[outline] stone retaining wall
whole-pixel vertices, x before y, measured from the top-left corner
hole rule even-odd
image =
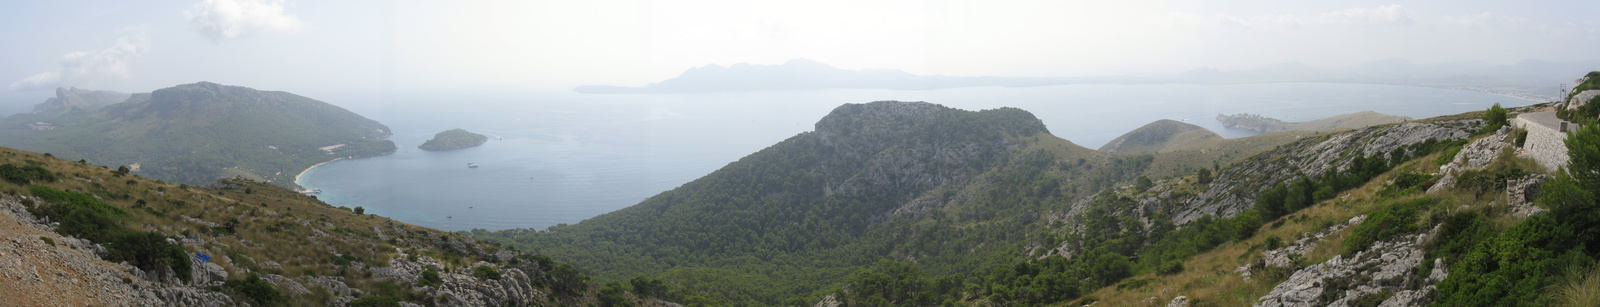
[[[1519,156],[1532,159],[1553,172],[1566,165],[1569,159],[1564,141],[1566,134],[1551,128],[1528,121],[1519,117],[1509,120],[1513,127],[1528,130],[1528,135],[1523,147],[1516,151]],[[1577,127],[1573,125],[1568,127],[1569,131]]]

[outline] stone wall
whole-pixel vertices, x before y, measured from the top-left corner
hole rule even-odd
[[[1548,170],[1553,172],[1566,165],[1569,158],[1564,142],[1566,134],[1542,125],[1517,117],[1510,120],[1513,127],[1528,130],[1528,135],[1523,147],[1517,150],[1517,154],[1522,157],[1533,159]],[[1577,127],[1569,125],[1569,131]]]

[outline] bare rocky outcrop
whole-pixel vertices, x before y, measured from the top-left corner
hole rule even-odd
[[[1432,234],[1417,234],[1400,237],[1395,240],[1376,243],[1371,247],[1347,258],[1340,254],[1325,262],[1309,266],[1296,271],[1285,281],[1274,287],[1273,291],[1258,300],[1257,306],[1267,307],[1284,306],[1347,306],[1357,300],[1369,295],[1389,295],[1379,306],[1416,306],[1430,303],[1435,284],[1448,276],[1441,259],[1436,259],[1431,272],[1424,278],[1413,273],[1424,263],[1424,251],[1419,248]]]
[[[1569,110],[1575,110],[1583,106],[1596,96],[1600,96],[1600,90],[1587,90],[1576,94],[1569,100],[1566,108]],[[1582,84],[1582,81],[1578,82]]]
[[[432,267],[438,271],[441,281],[438,285],[417,288],[429,296],[439,298],[438,302],[446,306],[485,306],[522,305],[549,300],[549,295],[534,286],[533,279],[543,275],[531,276],[526,272],[531,271],[543,274],[531,266],[505,266],[480,261],[460,270],[455,271],[447,270],[449,266],[439,260],[426,256],[417,256],[415,261],[408,260],[404,253],[400,252],[402,256],[392,260],[389,266],[373,268],[374,278],[386,278],[414,284],[427,268]],[[488,266],[500,273],[500,279],[480,279],[470,274],[470,269],[480,266]]]
[[[1506,189],[1508,204],[1512,212],[1520,216],[1525,217],[1535,214],[1547,211],[1546,209],[1534,206],[1534,202],[1539,198],[1540,192],[1540,186],[1547,180],[1548,176],[1543,174],[1532,174],[1522,178],[1509,180],[1508,179]]]
[[[1392,151],[1430,140],[1443,141],[1465,139],[1481,126],[1482,121],[1476,119],[1410,122],[1400,124],[1377,126],[1337,133],[1318,138],[1306,138],[1240,161],[1219,171],[1214,182],[1203,192],[1181,205],[1172,215],[1175,223],[1185,224],[1206,215],[1219,216],[1230,216],[1251,208],[1261,191],[1274,183],[1287,182],[1301,178],[1318,176],[1326,172],[1347,169],[1355,156],[1386,156]]]
[[[48,305],[91,306],[231,306],[235,303],[226,295],[199,287],[175,282],[149,279],[160,275],[146,273],[126,263],[113,264],[102,260],[97,253],[104,253],[103,248],[83,240],[61,236],[50,231],[50,226],[28,214],[21,203],[21,199],[38,200],[0,195],[0,297],[4,297],[5,305],[43,306]],[[216,273],[200,267],[203,276],[212,277]]]
[[[1429,194],[1445,190],[1454,186],[1455,177],[1463,171],[1483,169],[1500,156],[1502,151],[1506,148],[1512,146],[1512,143],[1506,140],[1510,131],[1510,127],[1502,129],[1491,135],[1477,139],[1465,145],[1448,164],[1440,166],[1438,174],[1443,176],[1437,183],[1428,189]]]

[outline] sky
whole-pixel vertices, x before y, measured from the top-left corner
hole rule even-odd
[[[712,64],[777,64],[802,57],[846,69],[897,69],[916,74],[962,76],[1086,76],[1168,74],[1199,68],[1234,70],[1295,61],[1317,68],[1334,68],[1397,57],[1419,63],[1469,62],[1508,64],[1527,59],[1563,62],[1600,60],[1600,0],[1514,1],[686,1],[304,1],[300,0],[48,1],[0,0],[0,114],[12,113],[52,96],[57,86],[137,92],[202,81],[294,92],[360,94],[404,89],[441,91],[504,88],[562,88],[591,84],[637,86],[673,77],[687,69]]]

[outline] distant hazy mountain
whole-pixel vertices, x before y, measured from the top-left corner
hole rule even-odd
[[[74,107],[55,115],[33,114],[0,119],[0,146],[46,153],[73,160],[84,159],[105,166],[138,165],[135,174],[179,183],[204,184],[223,177],[240,176],[291,187],[294,175],[314,164],[343,157],[372,155],[394,151],[395,145],[384,138],[390,135],[388,127],[342,108],[294,94],[201,82],[157,90],[152,93],[131,95],[124,101],[91,111],[81,106],[92,106],[87,97],[107,98],[103,94],[77,95],[74,90],[58,91],[58,97],[41,104],[40,109],[59,110],[64,105]]]
[[[56,97],[50,98],[35,106],[31,115],[44,118],[60,115],[74,110],[91,111],[96,111],[106,106],[127,100],[131,94],[108,91],[101,91],[72,88],[57,88]]]
[[[1417,64],[1404,59],[1396,58],[1363,63],[1336,69],[1319,69],[1297,62],[1273,64],[1252,69],[1225,71],[1212,68],[1202,68],[1170,75],[1032,78],[1016,77],[978,77],[920,76],[897,70],[845,70],[814,61],[799,58],[781,65],[754,65],[741,63],[730,66],[710,65],[690,69],[677,77],[639,87],[600,85],[577,86],[574,91],[581,93],[664,93],[820,89],[877,89],[914,90],[982,86],[1035,86],[1069,84],[1129,84],[1176,83],[1221,84],[1283,82],[1327,82],[1393,84],[1461,89],[1539,99],[1556,96],[1558,85],[1571,83],[1569,76],[1582,74],[1600,67],[1600,61],[1576,63],[1558,63],[1535,60],[1527,60],[1507,65],[1494,65],[1478,62],[1462,62]]]
[[[814,89],[842,88],[859,89],[887,89],[910,90],[981,86],[1023,86],[1065,83],[1072,80],[1064,78],[955,77],[941,76],[920,76],[897,70],[878,69],[874,70],[845,70],[807,59],[796,59],[781,65],[754,65],[742,63],[730,66],[712,65],[689,69],[677,77],[641,87],[630,87],[601,85],[579,86],[573,90],[582,93],[659,93]]]

